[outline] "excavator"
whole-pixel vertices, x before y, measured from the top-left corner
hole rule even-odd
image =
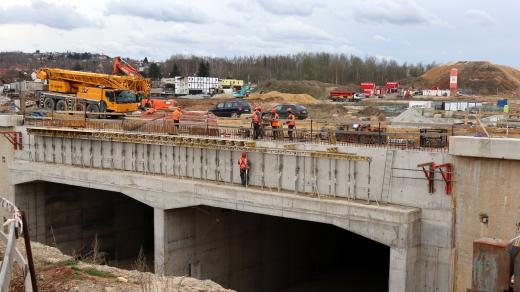
[[[173,106],[174,106],[175,102],[174,100],[165,98],[157,97],[151,97],[150,93],[149,91],[145,93],[144,98],[140,102],[140,107],[145,109],[160,110],[167,110]],[[145,80],[149,83],[149,79],[144,79],[137,69],[119,57],[119,56],[114,58],[112,74],[117,75],[121,73],[127,76],[133,77],[141,80]],[[148,85],[149,90],[151,85]]]
[[[108,113],[122,114],[137,111],[138,96],[146,95],[150,90],[149,80],[136,78],[129,76],[116,76],[112,75],[52,68],[40,68],[37,72],[37,78],[48,83],[48,91],[38,92],[37,96],[40,109],[64,111],[84,110],[92,114],[88,117],[103,117],[106,116],[92,113]]]

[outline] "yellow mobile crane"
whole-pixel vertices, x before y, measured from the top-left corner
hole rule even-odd
[[[147,79],[141,79],[129,76],[118,76],[53,68],[42,68],[37,71],[37,77],[48,82],[48,91],[44,91],[37,93],[40,108],[51,110],[65,111],[68,110],[85,110],[89,112],[114,113],[126,113],[138,110],[138,99],[147,95],[150,90],[150,81]]]

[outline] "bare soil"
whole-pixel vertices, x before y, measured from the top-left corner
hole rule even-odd
[[[141,291],[145,292],[160,291],[200,292],[204,291],[221,292],[233,292],[209,280],[202,280],[186,277],[165,277],[156,275],[149,272],[142,272],[135,270],[125,270],[104,265],[99,265],[78,261],[69,256],[62,254],[58,249],[35,242],[31,242],[35,264],[37,284],[40,291],[84,291],[119,292]],[[24,291],[23,280],[21,270],[15,268],[11,284],[10,291],[20,292]],[[16,246],[25,254],[24,243],[20,238]],[[2,253],[5,249],[5,245],[0,245]]]

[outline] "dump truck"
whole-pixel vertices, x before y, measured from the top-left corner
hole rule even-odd
[[[140,79],[130,76],[116,76],[112,75],[52,68],[40,68],[37,72],[37,77],[41,80],[46,82],[49,90],[37,92],[36,96],[39,107],[46,110],[69,111],[83,110],[93,113],[107,113],[122,114],[137,111],[138,107],[138,99],[150,91],[149,86],[149,81],[144,79]],[[98,115],[95,116],[103,117],[105,115]]]
[[[355,101],[354,96],[356,92],[347,89],[339,88],[334,88],[336,89],[331,90],[329,94],[329,99],[333,100],[334,101]]]

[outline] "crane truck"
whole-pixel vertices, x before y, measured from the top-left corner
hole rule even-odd
[[[48,110],[56,110],[61,111],[72,110],[86,110],[87,112],[114,113],[122,114],[138,110],[137,106],[138,98],[149,92],[150,88],[149,81],[145,79],[139,79],[128,76],[118,76],[53,68],[40,68],[37,72],[37,77],[41,80],[46,82],[48,86],[48,90],[37,93],[39,107]]]

